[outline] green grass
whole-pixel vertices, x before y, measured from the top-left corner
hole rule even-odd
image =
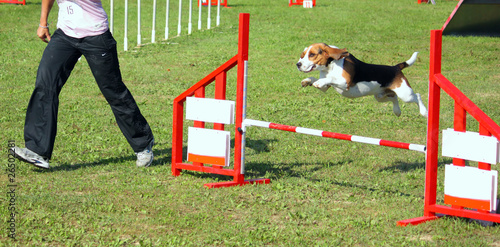
[[[204,30],[196,30],[197,16],[193,33],[164,41],[164,2],[158,2],[157,43],[150,45],[151,1],[143,1],[143,47],[134,48],[136,33],[134,3],[130,3],[129,51],[123,52],[123,3],[115,3],[115,29],[124,81],[132,92],[156,135],[155,162],[147,169],[136,169],[134,154],[117,127],[110,109],[96,86],[85,59],[78,63],[60,96],[58,135],[50,170],[41,170],[18,162],[16,168],[16,241],[7,238],[8,202],[8,179],[7,170],[0,178],[3,194],[0,200],[1,224],[0,246],[264,246],[371,246],[500,246],[500,228],[483,226],[458,218],[446,218],[416,226],[398,227],[396,221],[422,216],[424,187],[424,155],[415,152],[327,139],[253,127],[248,130],[246,178],[270,177],[272,184],[219,189],[205,189],[202,184],[230,178],[187,171],[179,177],[171,176],[172,99],[237,53],[238,12],[250,13],[249,93],[247,114],[249,118],[330,131],[414,143],[425,144],[426,119],[420,116],[416,105],[402,104],[402,117],[393,115],[391,105],[376,103],[372,97],[348,99],[332,92],[323,93],[313,88],[300,89],[300,81],[307,76],[298,71],[295,65],[302,50],[311,43],[322,42],[346,48],[360,59],[370,63],[393,64],[407,60],[415,50],[420,52],[417,63],[404,71],[412,86],[427,102],[430,29],[439,29],[458,1],[438,1],[437,5],[425,4],[419,5],[413,0],[378,1],[368,0],[317,0],[317,8],[288,7],[287,1],[249,0],[229,0],[229,9],[222,9],[222,21],[219,27],[206,30],[206,10],[203,19]],[[38,63],[45,45],[36,36],[41,0],[34,0],[23,6],[0,4],[0,146],[3,167],[7,168],[7,148],[10,140],[23,147],[24,115],[34,84]],[[444,37],[443,56],[443,73],[495,121],[500,122],[500,49],[497,38],[473,37]],[[441,107],[441,129],[453,126],[453,101],[443,93]],[[452,161],[440,156],[438,200],[443,201],[443,165]],[[172,2],[170,37],[175,36],[177,15],[176,3]],[[230,99],[234,99],[235,71],[228,73]],[[56,23],[58,9],[55,5],[50,17],[53,28]],[[471,131],[477,131],[477,124],[470,116],[467,121]]]

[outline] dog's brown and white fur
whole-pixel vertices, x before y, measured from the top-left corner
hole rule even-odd
[[[337,92],[346,97],[351,98],[355,98],[369,95],[373,95],[378,102],[386,102],[391,101],[393,104],[393,111],[395,115],[400,116],[401,112],[398,101],[398,97],[406,103],[417,103],[421,115],[427,116],[427,110],[418,93],[414,93],[402,71],[403,69],[412,65],[416,60],[418,52],[415,52],[409,60],[394,66],[367,64],[357,59],[351,54],[344,49],[322,43],[317,43],[306,47],[296,65],[300,71],[307,73],[316,70],[320,72],[319,80],[313,77],[305,78],[301,83],[303,87],[311,85],[325,92],[331,87],[334,87]]]

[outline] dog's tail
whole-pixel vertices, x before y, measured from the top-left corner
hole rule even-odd
[[[400,63],[397,65],[395,65],[401,69],[401,70],[410,66],[414,64],[417,58],[418,52],[414,52],[410,59],[405,62]]]

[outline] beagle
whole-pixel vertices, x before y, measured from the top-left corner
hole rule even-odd
[[[301,83],[303,87],[311,85],[325,92],[332,87],[343,96],[350,98],[355,98],[369,95],[373,95],[378,102],[386,102],[391,101],[393,104],[393,111],[395,115],[400,116],[401,112],[398,101],[398,97],[406,103],[416,103],[422,116],[427,116],[427,110],[421,99],[420,94],[414,93],[402,71],[403,69],[412,65],[416,60],[418,52],[413,53],[410,59],[394,66],[368,64],[357,59],[345,49],[342,49],[322,43],[317,43],[309,46],[303,51],[297,64],[298,70],[307,73],[316,70],[320,72],[319,79],[311,77],[302,80]]]

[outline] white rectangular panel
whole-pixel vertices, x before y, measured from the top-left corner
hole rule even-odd
[[[220,100],[208,98],[186,97],[186,119],[199,121],[206,122],[226,124],[234,124],[234,116],[235,102],[227,100]]]
[[[209,129],[190,127],[188,129],[188,161],[197,162],[208,164],[225,166],[229,166],[230,142],[230,131],[224,131]]]
[[[443,130],[442,152],[442,156],[457,158],[474,161],[494,164],[498,163],[499,157],[499,142],[494,136],[483,136],[476,132],[459,132],[452,129]]]

